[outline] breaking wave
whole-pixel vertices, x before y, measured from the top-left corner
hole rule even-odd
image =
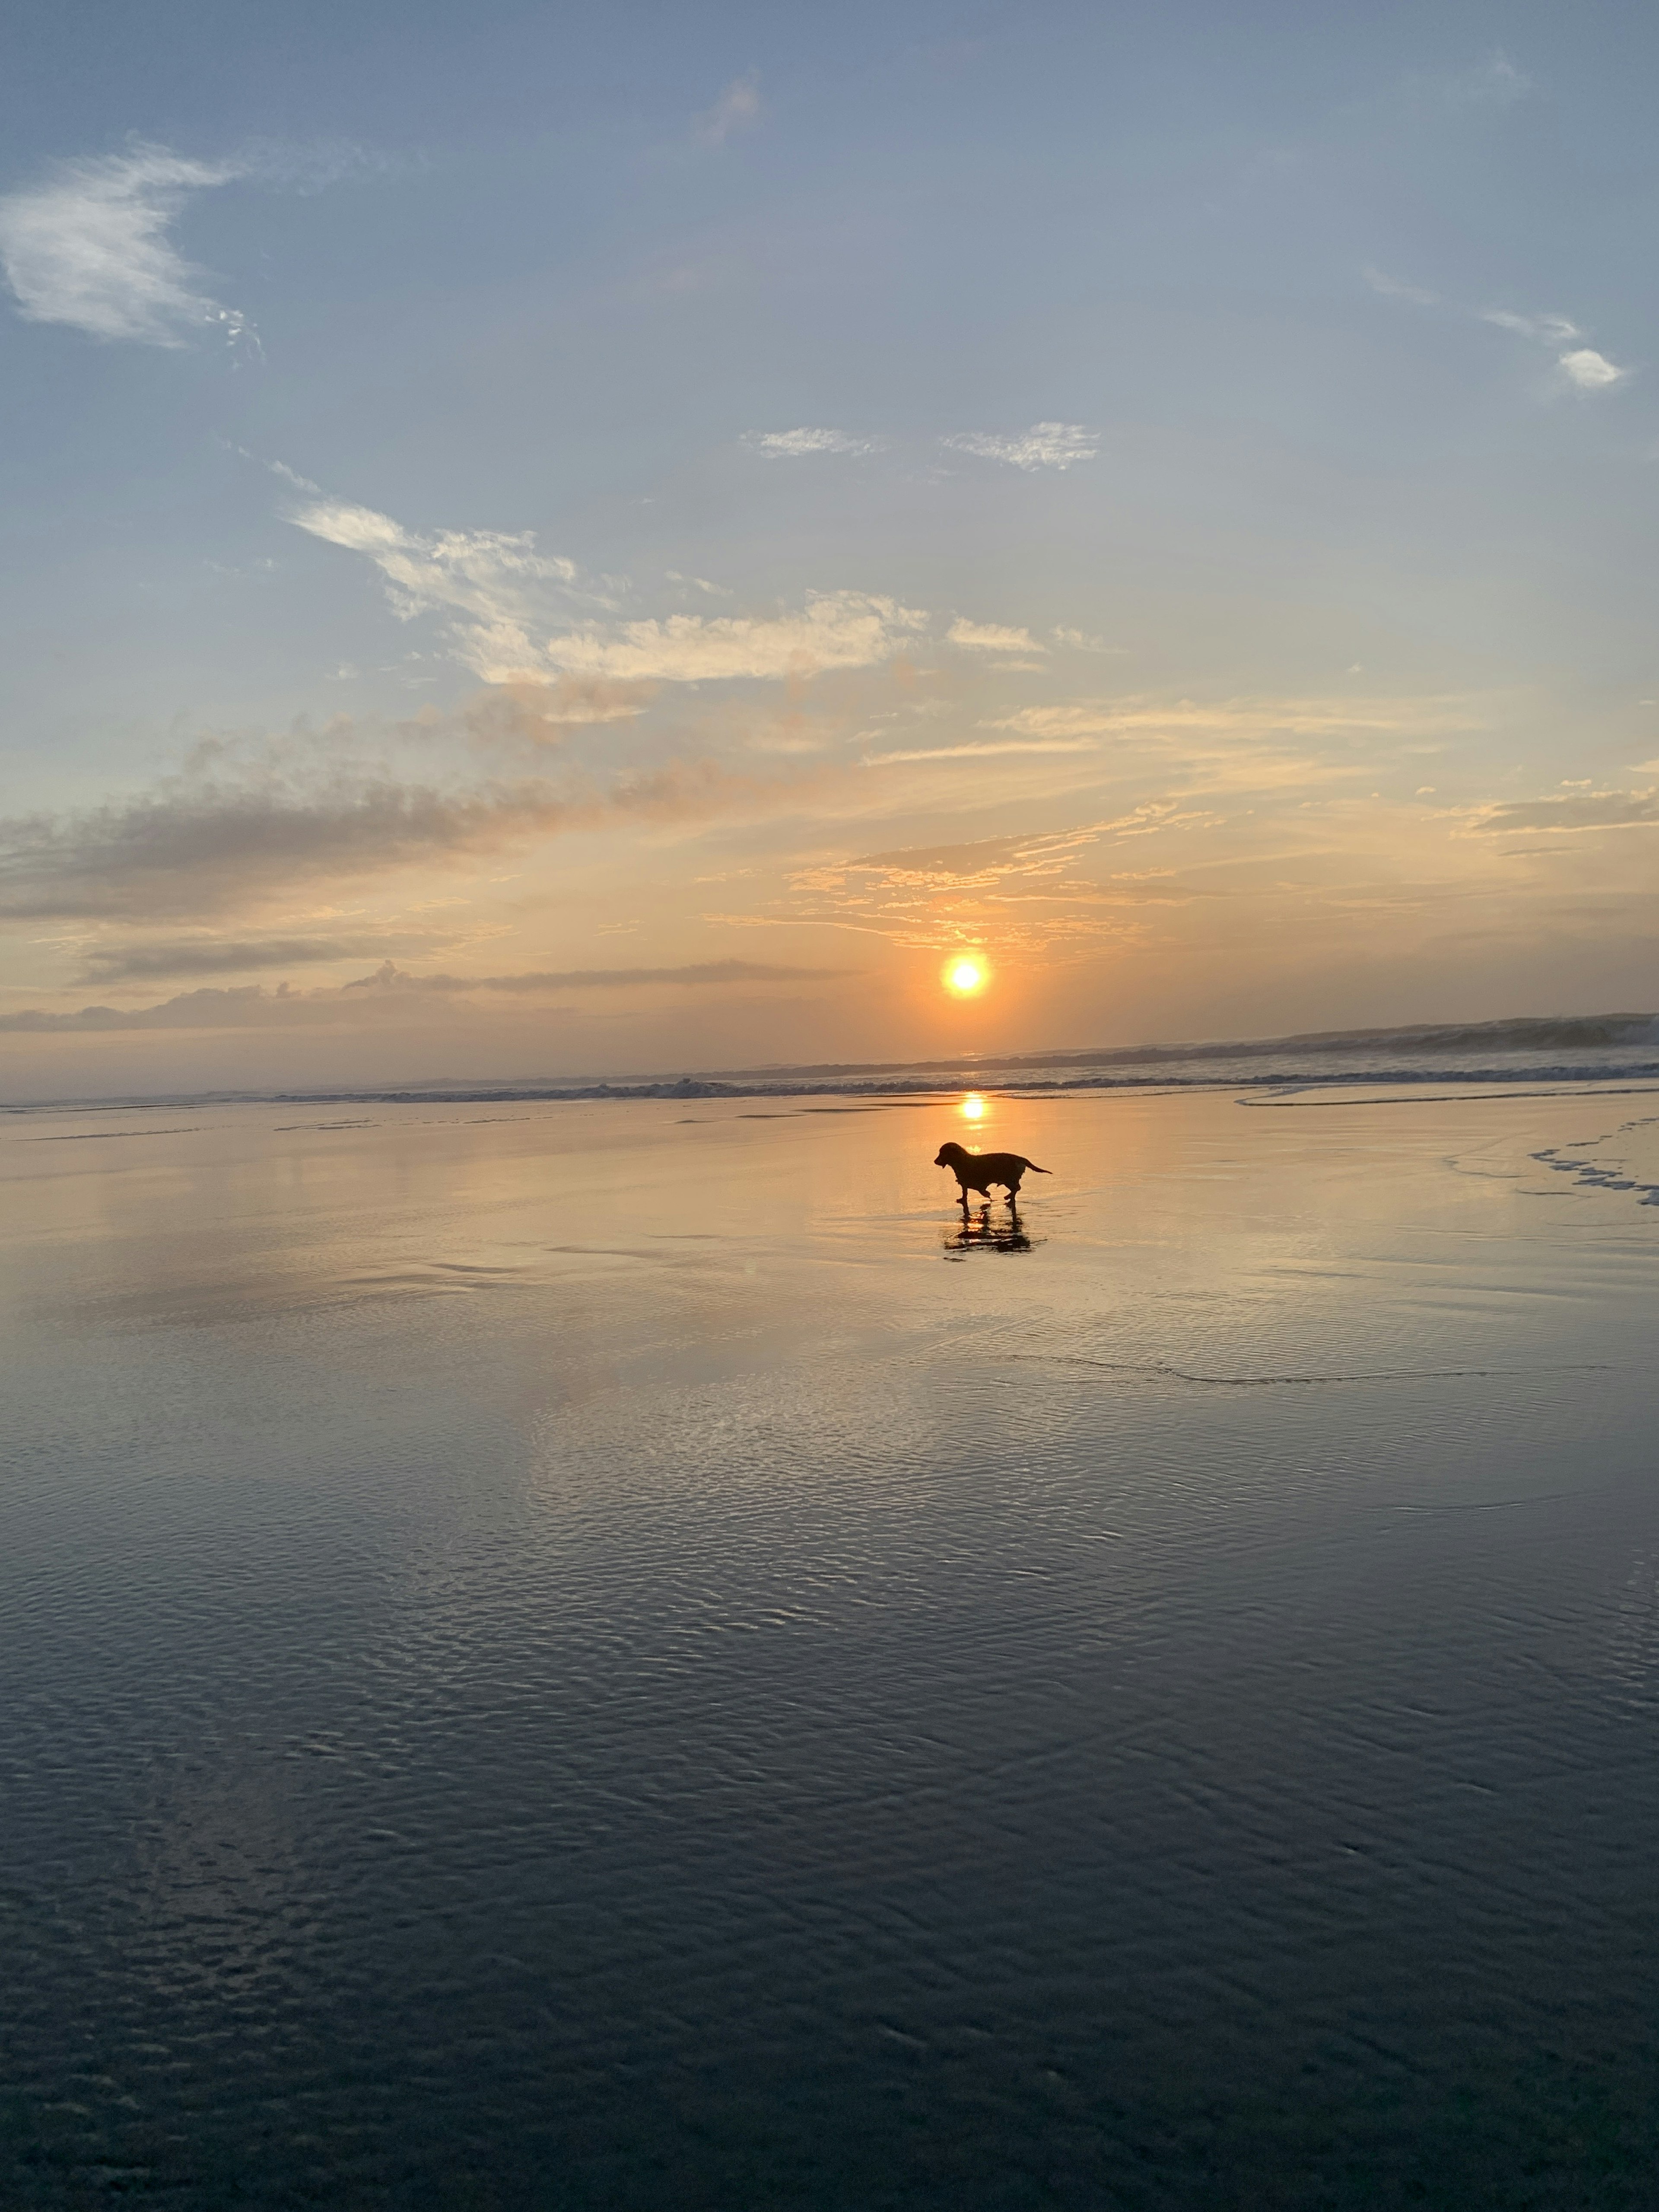
[[[1659,1080],[1659,1015],[1612,1013],[1304,1033],[1283,1037],[1064,1050],[1019,1054],[966,1054],[950,1059],[746,1068],[662,1078],[525,1078],[201,1095],[295,1105],[492,1103],[533,1100],[717,1099],[760,1097],[926,1095],[968,1088],[1012,1091],[1030,1095],[1124,1089],[1247,1088],[1263,1091],[1355,1085],[1565,1083]]]

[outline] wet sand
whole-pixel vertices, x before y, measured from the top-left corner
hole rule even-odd
[[[0,1497],[0,1879],[9,1992],[0,2029],[0,2201],[399,2206],[1641,2205],[1658,2145],[1659,1533],[1651,1352],[1659,1258],[1659,1092],[1555,1096],[1091,1096],[1020,1103],[792,1102],[28,1113],[0,1122],[9,1469]],[[1025,1152],[1055,1172],[967,1225],[933,1156],[943,1137]]]

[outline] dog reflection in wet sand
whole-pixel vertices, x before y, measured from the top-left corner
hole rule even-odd
[[[1020,1253],[1032,1249],[1031,1240],[1024,1231],[1018,1212],[1018,1199],[1023,1178],[1027,1172],[1050,1173],[1024,1157],[1006,1152],[973,1154],[955,1141],[948,1141],[940,1147],[934,1165],[948,1168],[957,1177],[963,1216],[959,1231],[945,1240],[946,1256],[975,1249]],[[1003,1188],[1007,1193],[1009,1216],[1006,1224],[993,1224],[990,1216],[990,1190],[993,1185]],[[970,1212],[968,1193],[972,1188],[986,1201],[975,1213]]]
[[[971,1212],[965,1206],[960,1224],[944,1237],[944,1253],[947,1259],[977,1249],[1004,1253],[1024,1253],[1034,1249],[1033,1239],[1027,1233],[1011,1200],[1007,1220],[993,1222],[988,1204]]]

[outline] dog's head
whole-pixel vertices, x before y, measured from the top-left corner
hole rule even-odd
[[[960,1145],[953,1140],[948,1140],[941,1146],[933,1164],[937,1167],[952,1168],[970,1158]]]

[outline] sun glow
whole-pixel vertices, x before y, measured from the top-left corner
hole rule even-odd
[[[970,1094],[963,1098],[958,1110],[963,1119],[975,1124],[984,1117],[987,1109],[984,1099],[977,1094]]]
[[[955,996],[965,998],[975,995],[985,988],[989,980],[989,969],[982,957],[973,954],[956,954],[946,962],[941,972],[941,979],[946,989]]]

